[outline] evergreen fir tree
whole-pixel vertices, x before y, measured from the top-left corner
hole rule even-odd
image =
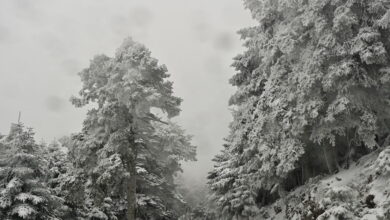
[[[45,182],[47,173],[47,162],[42,156],[43,149],[35,143],[32,129],[25,129],[21,123],[12,125],[10,133],[1,139],[0,144],[1,157],[0,160],[0,219],[38,220],[57,219],[55,215],[55,209],[61,205],[59,199],[55,197]]]
[[[61,219],[75,219],[77,215],[73,214],[75,208],[71,201],[69,201],[69,197],[72,196],[77,197],[77,195],[70,193],[66,187],[66,184],[74,178],[73,173],[73,168],[70,160],[67,153],[67,149],[63,145],[61,140],[66,138],[62,138],[59,140],[54,140],[48,145],[44,145],[44,156],[48,164],[48,168],[47,183],[52,190],[58,198],[60,198],[63,205],[59,207],[56,211],[56,215],[61,217]]]
[[[389,118],[390,114],[389,95],[389,66],[390,35],[389,28],[390,17],[389,2],[380,0],[244,0],[245,6],[249,9],[259,25],[241,30],[240,34],[245,41],[246,51],[236,57],[233,65],[237,71],[230,82],[239,89],[231,98],[230,104],[235,106],[234,120],[231,125],[231,131],[226,149],[223,153],[228,166],[221,168],[218,164],[213,173],[219,170],[217,175],[212,175],[210,185],[216,194],[215,200],[228,202],[219,204],[222,210],[228,209],[231,215],[252,216],[243,210],[254,210],[283,195],[285,190],[289,190],[303,183],[309,178],[324,172],[330,173],[340,169],[342,163],[347,165],[353,153],[359,151],[366,152],[379,146],[382,141],[389,133]],[[255,202],[248,203],[243,200],[239,203],[242,208],[233,210],[236,200],[229,200],[225,195],[250,195]],[[218,193],[222,188],[215,186],[222,173],[230,173],[233,178],[224,190],[229,193]]]

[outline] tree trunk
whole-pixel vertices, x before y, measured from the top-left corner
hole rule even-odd
[[[127,167],[128,171],[130,174],[130,178],[128,179],[127,188],[127,220],[135,220],[136,216],[136,168],[135,157],[131,157],[133,158],[131,160],[127,162]]]
[[[310,171],[310,162],[308,157],[309,156],[305,154],[302,156],[301,163],[301,185],[304,185],[305,183],[311,176],[312,175]]]
[[[325,160],[328,170],[329,174],[333,173],[332,172],[332,167],[328,158],[327,151],[325,148],[327,147],[325,146],[321,146],[321,147],[323,150],[323,152]]]

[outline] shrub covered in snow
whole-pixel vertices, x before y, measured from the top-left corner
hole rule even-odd
[[[380,153],[374,167],[376,170],[377,174],[381,175],[382,176],[390,176],[390,147],[388,147]]]
[[[353,215],[348,209],[347,207],[343,206],[336,206],[327,210],[316,219],[321,220],[336,220],[340,219],[347,220],[351,220],[356,219]]]
[[[327,197],[333,202],[337,201],[344,202],[351,202],[356,201],[357,197],[357,192],[351,188],[347,186],[340,186],[336,187],[333,187],[329,189],[325,195]]]

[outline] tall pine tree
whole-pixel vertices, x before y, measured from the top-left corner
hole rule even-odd
[[[168,119],[179,114],[181,99],[173,96],[172,83],[167,80],[168,76],[166,66],[158,64],[157,59],[151,57],[151,52],[144,46],[127,38],[116,53],[115,57],[111,58],[104,55],[96,56],[91,62],[89,67],[80,73],[83,85],[79,98],[73,98],[73,104],[78,107],[93,104],[84,123],[82,133],[76,137],[77,167],[82,167],[89,179],[87,188],[95,206],[113,202],[121,202],[124,192],[126,196],[126,215],[128,220],[135,219],[137,202],[144,204],[158,205],[162,203],[154,201],[155,197],[142,197],[142,189],[146,186],[137,184],[137,180],[141,179],[161,192],[162,184],[168,184],[168,187],[173,187],[172,179],[166,179],[165,172],[175,173],[179,167],[178,162],[183,159],[194,159],[195,148],[189,144],[189,137],[184,136],[183,131],[168,123]],[[160,124],[171,127],[172,133],[161,134]],[[172,140],[165,140],[168,136],[163,135],[172,135]],[[165,211],[167,207],[154,207]],[[157,166],[153,170],[146,166]],[[159,118],[157,114],[164,114]],[[140,178],[143,174],[147,177]],[[163,164],[168,162],[173,164]]]

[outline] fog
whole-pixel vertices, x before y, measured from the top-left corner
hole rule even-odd
[[[86,110],[74,108],[69,101],[70,96],[76,94],[81,87],[81,83],[77,73],[87,66],[94,55],[103,53],[111,56],[124,38],[129,36],[147,46],[155,57],[168,67],[174,86],[175,94],[184,99],[181,115],[176,119],[193,137],[193,143],[198,146],[198,161],[184,164],[184,175],[188,181],[194,182],[203,181],[205,176],[212,166],[211,158],[222,149],[223,139],[228,134],[228,125],[231,120],[231,115],[227,102],[234,89],[228,84],[228,80],[234,73],[234,69],[230,67],[233,57],[242,51],[242,42],[236,33],[239,29],[253,25],[249,12],[245,10],[240,0],[198,0],[194,1],[182,0],[118,0],[114,1],[104,0],[68,0],[64,1],[46,0],[1,0],[0,5],[0,133],[7,133],[11,122],[17,122],[19,110],[23,124],[35,128],[37,140],[44,140],[48,142],[52,139],[80,131]]]

